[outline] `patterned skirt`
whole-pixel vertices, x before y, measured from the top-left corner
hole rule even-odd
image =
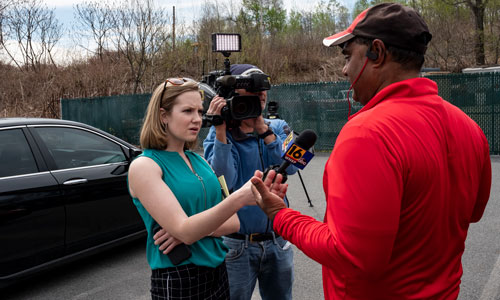
[[[160,269],[152,270],[151,283],[151,296],[153,300],[196,299],[202,300],[211,299],[230,299],[228,277],[225,262],[215,268],[197,266],[192,264]]]

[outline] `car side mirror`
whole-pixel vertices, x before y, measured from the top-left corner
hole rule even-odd
[[[139,149],[135,148],[131,148],[130,150],[129,148],[129,157],[131,161],[133,159],[142,153],[143,151]]]

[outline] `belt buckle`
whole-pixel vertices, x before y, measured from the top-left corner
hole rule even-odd
[[[254,242],[253,239],[255,237],[261,234],[259,233],[251,233],[253,234],[249,234],[249,240],[250,242]]]

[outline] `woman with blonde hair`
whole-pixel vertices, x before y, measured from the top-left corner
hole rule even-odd
[[[148,231],[147,244],[147,260],[152,269],[151,284],[151,299],[229,299],[229,287],[224,260],[227,250],[220,236],[238,231],[240,226],[236,212],[245,205],[256,205],[250,182],[222,201],[221,188],[217,178],[206,161],[192,150],[196,143],[202,122],[202,98],[196,82],[178,78],[170,78],[156,88],[149,103],[140,136],[140,142],[144,152],[131,164],[128,176],[130,193]],[[155,236],[155,228],[160,230]],[[154,236],[158,239],[155,245]]]

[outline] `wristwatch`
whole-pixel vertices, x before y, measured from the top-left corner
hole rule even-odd
[[[210,115],[206,114],[208,115],[203,116],[203,122],[210,126],[215,125],[213,126],[218,126],[224,123],[224,119],[219,115]]]
[[[263,133],[258,135],[258,136],[260,139],[264,139],[268,136],[272,134],[274,134],[274,133],[268,126],[268,130],[267,131]]]

